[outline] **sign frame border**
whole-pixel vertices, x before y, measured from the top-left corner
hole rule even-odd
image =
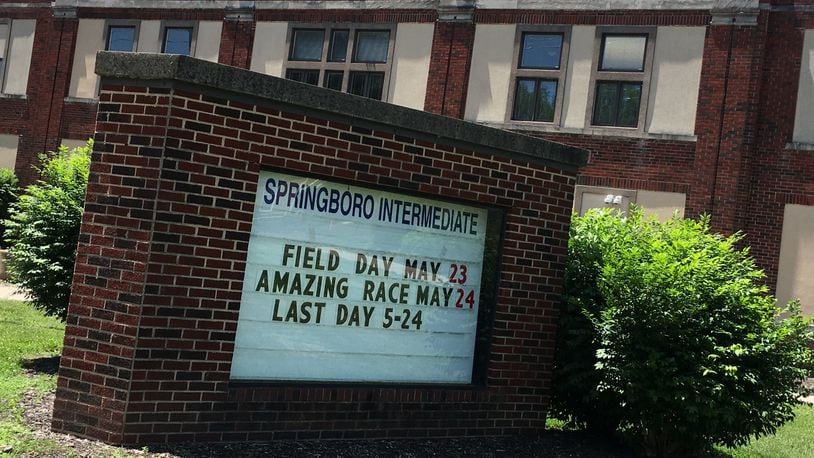
[[[364,381],[313,381],[292,379],[288,380],[254,380],[228,379],[229,389],[268,387],[280,388],[309,387],[336,388],[424,388],[430,387],[440,389],[488,389],[488,368],[497,306],[506,218],[507,209],[463,199],[446,198],[435,194],[385,185],[375,188],[373,184],[340,177],[327,177],[321,174],[304,172],[272,167],[261,167],[258,171],[258,176],[264,172],[283,174],[304,178],[312,178],[372,190],[379,190],[455,204],[476,207],[487,211],[479,304],[473,353],[472,377],[470,383],[447,383],[384,382]],[[253,227],[253,217],[249,229],[250,234]],[[242,303],[243,286],[242,285],[240,302]],[[258,184],[257,194],[262,191]],[[252,216],[255,211],[253,203]]]

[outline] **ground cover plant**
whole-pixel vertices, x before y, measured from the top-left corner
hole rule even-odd
[[[5,239],[11,248],[7,267],[10,280],[20,288],[35,307],[50,315],[65,319],[69,297],[86,188],[88,180],[92,140],[85,147],[69,149],[63,146],[56,152],[42,156],[41,179],[35,184],[28,186],[11,209],[6,225]]]
[[[39,357],[53,357],[60,350],[64,333],[64,325],[53,318],[46,317],[26,303],[8,300],[0,300],[0,450],[14,454],[31,453],[41,454],[53,450],[54,446],[52,442],[35,439],[31,431],[22,422],[23,410],[19,404],[25,393],[33,392],[33,396],[42,396],[55,389],[56,377],[51,374],[26,374],[23,366]]]
[[[695,456],[709,450],[713,444],[740,446],[756,436],[770,435],[794,417],[794,408],[802,391],[801,382],[812,368],[811,335],[796,303],[779,309],[761,282],[763,275],[744,249],[739,249],[740,235],[724,237],[710,233],[708,220],[674,219],[664,223],[644,218],[641,211],[634,208],[626,218],[610,211],[595,211],[573,219],[554,382],[554,410],[595,431],[616,435],[649,456]]]

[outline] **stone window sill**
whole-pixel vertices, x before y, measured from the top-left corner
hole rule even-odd
[[[73,103],[77,103],[94,104],[98,103],[98,98],[90,98],[70,97],[65,97],[63,102]]]
[[[814,143],[792,142],[786,144],[785,149],[788,150],[811,151],[814,151]]]
[[[568,128],[547,124],[525,123],[515,123],[481,122],[481,124],[491,127],[520,132],[527,133],[539,132],[544,133],[555,133],[585,135],[607,137],[615,137],[654,140],[696,142],[698,137],[694,135],[662,134],[651,133],[628,129],[621,129],[592,127],[586,128]]]

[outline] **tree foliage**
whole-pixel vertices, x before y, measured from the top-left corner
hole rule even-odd
[[[4,233],[5,229],[5,221],[9,216],[9,210],[16,202],[18,198],[19,192],[18,180],[13,170],[6,168],[0,168],[0,234]],[[8,244],[0,236],[0,248],[8,248]]]
[[[793,408],[802,392],[801,381],[812,371],[811,334],[796,302],[779,308],[762,282],[764,276],[744,249],[738,249],[741,234],[725,237],[710,233],[709,220],[673,219],[664,223],[646,219],[637,208],[624,218],[610,212],[595,211],[573,219],[554,382],[554,408],[590,428],[619,435],[628,442],[641,446],[646,455],[678,456],[698,453],[714,444],[741,445],[756,436],[773,434],[778,427],[793,418]]]
[[[23,291],[34,306],[47,314],[65,319],[70,293],[80,225],[89,173],[92,139],[86,146],[70,149],[62,145],[56,153],[41,155],[40,180],[35,184],[28,186],[10,212],[10,217],[6,222],[5,240],[11,245],[8,266],[10,279]]]

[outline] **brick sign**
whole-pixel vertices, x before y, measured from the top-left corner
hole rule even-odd
[[[231,373],[232,379],[440,383],[471,383],[487,219],[486,209],[314,179],[269,172],[260,173]]]

